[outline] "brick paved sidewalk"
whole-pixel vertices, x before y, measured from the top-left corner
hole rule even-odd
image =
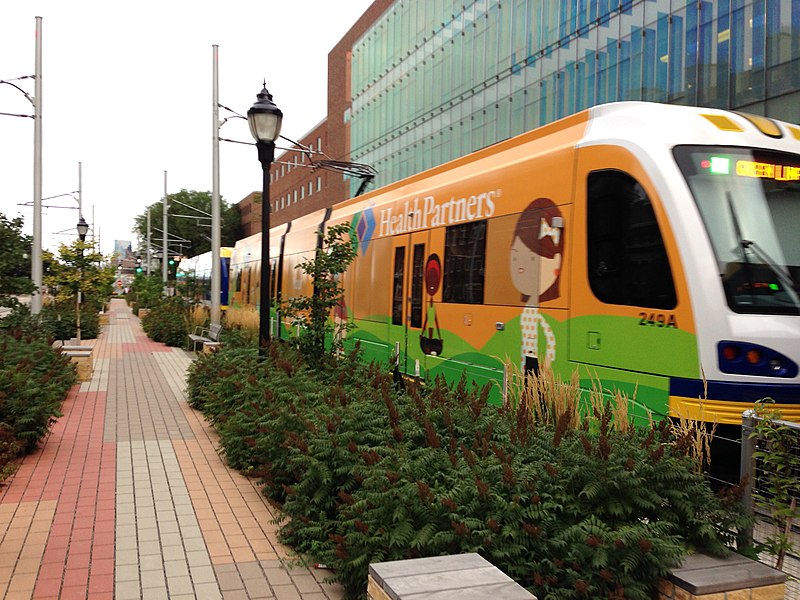
[[[0,488],[0,600],[51,599],[214,599],[339,600],[342,596],[339,586],[322,583],[329,571],[291,566],[286,549],[276,541],[275,514],[252,482],[226,467],[216,452],[217,439],[200,414],[189,407],[182,392],[191,354],[149,341],[123,299],[113,299],[109,324],[98,339],[83,342],[93,346],[94,372],[91,381],[73,387],[62,407],[63,414],[38,452],[26,457],[15,476]]]

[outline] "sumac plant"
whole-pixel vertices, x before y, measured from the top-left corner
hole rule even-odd
[[[747,521],[735,502],[721,498],[711,490],[666,424],[624,429],[611,427],[611,410],[596,409],[592,426],[569,427],[565,420],[546,424],[532,422],[528,411],[487,405],[487,391],[438,379],[425,388],[410,385],[400,392],[385,369],[346,356],[322,372],[309,370],[296,352],[274,344],[268,362],[257,363],[254,348],[249,356],[226,357],[226,349],[200,359],[189,378],[190,401],[204,409],[220,432],[222,450],[235,466],[265,478],[265,494],[281,505],[280,538],[297,552],[330,566],[349,598],[364,598],[369,563],[476,551],[540,598],[652,598],[660,578],[692,548],[723,555]]]
[[[189,321],[189,309],[182,297],[167,297],[152,307],[150,311],[142,320],[142,326],[144,331],[153,341],[160,342],[172,347],[183,347],[188,343]]]
[[[66,357],[55,350],[44,338],[25,333],[20,329],[0,330],[0,425],[5,425],[6,453],[13,445],[10,440],[10,431],[19,443],[22,452],[31,452],[48,432],[51,425],[60,414],[60,406],[69,389],[76,381],[75,369]]]

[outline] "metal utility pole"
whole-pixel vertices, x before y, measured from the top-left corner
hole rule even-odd
[[[221,317],[221,280],[220,255],[221,235],[220,212],[219,175],[219,109],[218,86],[218,45],[212,45],[212,194],[212,233],[211,300],[210,320],[212,325],[219,325]]]
[[[148,207],[146,212],[147,222],[146,249],[147,270],[146,272],[149,277],[151,274],[151,241],[150,243],[151,234],[150,207]]]
[[[162,227],[163,241],[162,272],[162,281],[165,287],[164,292],[166,295],[167,291],[166,287],[168,283],[168,213],[167,190],[167,172],[165,169],[164,174],[164,185],[163,208],[163,223]]]
[[[83,216],[82,213],[82,164],[80,161],[78,164],[78,191],[77,189],[78,194],[77,198],[79,214],[79,220]]]
[[[33,237],[31,277],[36,289],[31,296],[31,315],[37,315],[41,312],[42,304],[42,279],[43,275],[42,254],[42,17],[36,16],[35,66],[34,119],[34,161],[33,202],[34,206],[33,215]]]

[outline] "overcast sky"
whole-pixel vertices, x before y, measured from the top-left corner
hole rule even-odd
[[[263,79],[284,114],[282,133],[293,140],[302,136],[327,115],[327,55],[373,0],[230,0],[220,3],[179,0],[141,0],[127,3],[96,0],[0,0],[0,80],[11,80],[35,72],[35,16],[43,16],[43,197],[78,191],[78,162],[82,163],[82,194],[84,218],[93,223],[104,253],[112,252],[115,238],[136,241],[131,231],[134,218],[163,197],[165,169],[168,194],[182,190],[212,190],[212,44],[219,45],[219,102],[244,115],[255,100]],[[33,208],[19,205],[33,201],[33,120],[0,115],[0,211],[8,217],[23,216],[27,233],[32,232]],[[220,142],[220,194],[230,204],[261,188],[261,174],[255,147]],[[77,210],[49,208],[43,211],[43,247],[52,249],[74,239]],[[23,94],[8,85],[0,84],[0,112],[32,114],[33,108]],[[222,126],[221,137],[252,141],[246,121],[235,119]],[[43,203],[77,207],[77,202],[68,196]],[[34,96],[34,80],[12,81]],[[220,118],[230,114],[221,109]]]

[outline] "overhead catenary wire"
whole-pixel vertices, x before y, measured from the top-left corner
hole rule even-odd
[[[378,173],[374,168],[366,164],[334,160],[321,151],[317,150],[280,134],[279,138],[292,143],[292,147],[275,146],[276,150],[283,150],[289,152],[297,152],[308,156],[310,165],[300,164],[283,161],[272,161],[276,165],[290,165],[296,168],[308,168],[314,171],[320,169],[333,171],[361,179],[361,183],[355,195],[359,196],[374,179]],[[218,106],[232,113],[235,117],[227,117],[221,121],[220,127],[231,118],[239,118],[247,120],[244,116],[224,105],[218,103]],[[256,145],[252,142],[247,142],[219,137],[219,141],[248,145]],[[323,156],[321,160],[314,160],[314,156]]]

